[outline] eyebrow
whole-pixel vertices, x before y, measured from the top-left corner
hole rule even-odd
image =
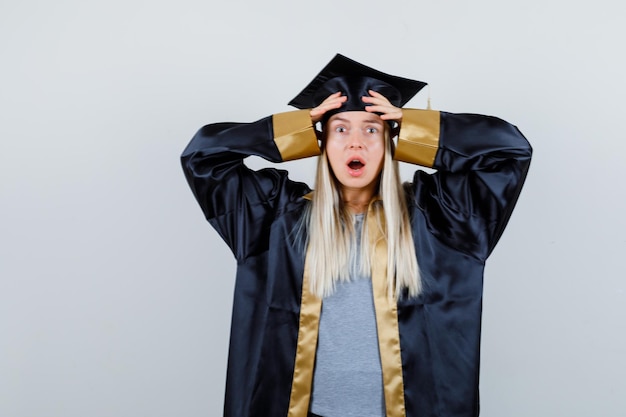
[[[382,121],[381,121],[377,119],[368,119],[370,118],[360,121],[363,123],[373,123],[381,125],[383,125]],[[339,117],[335,117],[331,122],[332,123],[336,121],[347,123],[351,123],[351,121],[345,118],[338,116]]]

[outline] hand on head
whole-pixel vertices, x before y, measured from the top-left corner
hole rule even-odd
[[[342,96],[340,92],[336,92],[327,97],[324,101],[310,111],[311,120],[314,124],[320,121],[325,113],[328,111],[340,108],[347,99],[347,96]]]
[[[366,106],[365,110],[369,112],[379,113],[382,120],[391,120],[400,123],[403,115],[402,109],[391,104],[387,98],[381,94],[372,90],[367,91],[371,96],[363,96],[362,99],[363,102],[370,105]]]
[[[368,90],[369,96],[363,96],[362,101],[367,105],[363,107],[366,111],[380,114],[381,119],[386,120],[392,120],[400,123],[402,119],[402,109],[391,104],[385,96],[372,90]],[[320,121],[325,113],[331,110],[340,108],[347,99],[347,96],[342,96],[340,92],[336,92],[327,97],[324,101],[310,111],[310,116],[313,123],[314,124]]]

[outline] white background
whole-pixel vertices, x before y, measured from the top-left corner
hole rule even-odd
[[[520,127],[536,151],[527,183],[506,232],[486,266],[481,375],[482,417],[623,417],[626,409],[626,296],[622,263],[626,255],[624,97],[626,93],[624,49],[625,27],[618,0],[505,2],[493,0],[455,1],[268,1],[0,0],[0,417],[196,417],[221,415],[235,262],[229,251],[206,222],[187,187],[179,163],[179,155],[197,129],[210,121],[250,121],[290,108],[285,104],[338,52],[386,72],[428,81],[434,109],[497,115]],[[283,164],[296,179],[312,181],[313,160]],[[408,105],[423,109],[428,94],[426,89]]]

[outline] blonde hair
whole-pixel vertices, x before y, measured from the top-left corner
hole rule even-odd
[[[357,243],[351,212],[344,206],[338,181],[333,174],[324,148],[318,162],[313,198],[304,219],[308,232],[307,244],[309,252],[307,258],[312,292],[321,298],[334,293],[336,281],[349,281],[351,247]],[[372,212],[387,244],[387,291],[390,298],[398,299],[406,289],[410,297],[417,296],[421,291],[421,282],[404,190],[400,181],[398,162],[393,159],[393,143],[387,125],[385,131],[385,150],[383,168],[379,179],[378,194],[379,200],[373,202]],[[370,247],[374,242],[369,242],[368,222],[364,221],[361,235],[360,272],[371,276]]]

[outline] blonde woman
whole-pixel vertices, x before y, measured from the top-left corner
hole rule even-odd
[[[181,156],[186,177],[206,217],[231,248],[238,264],[235,290],[224,416],[253,416],[336,417],[424,416],[477,417],[482,279],[485,262],[502,233],[521,190],[531,160],[531,147],[516,127],[494,117],[402,108],[425,83],[389,75],[337,55],[290,104],[302,110],[274,115],[252,123],[222,123],[203,126]],[[249,154],[277,162],[319,155],[315,189],[289,179],[287,172],[271,168],[253,172],[243,164]],[[400,184],[397,160],[436,169],[432,175],[418,169],[410,183]]]

